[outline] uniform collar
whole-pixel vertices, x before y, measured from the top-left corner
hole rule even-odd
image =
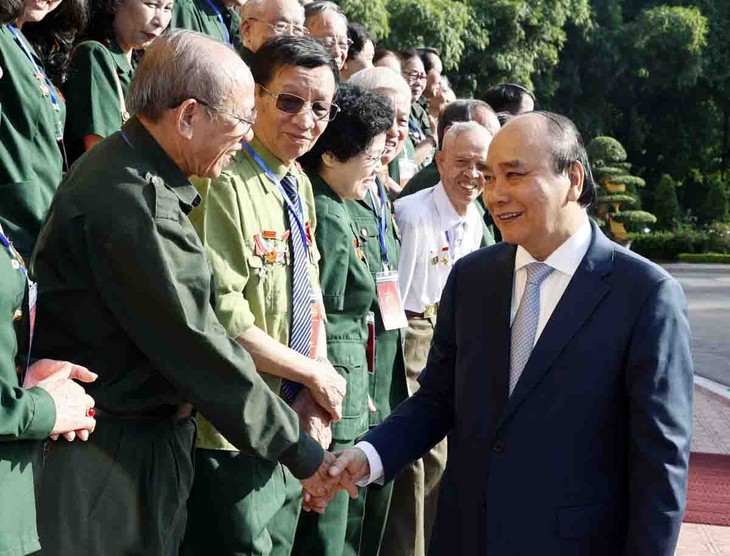
[[[558,271],[569,276],[573,276],[589,248],[592,236],[592,232],[589,219],[587,215],[578,230],[559,247],[545,259],[544,263]],[[536,261],[528,251],[521,246],[518,245],[515,256],[515,272],[527,265]]]
[[[274,155],[254,137],[249,144],[279,180],[283,179],[288,173],[295,173],[296,164],[294,163],[289,166],[287,166],[279,159]]]
[[[163,180],[168,188],[176,195],[183,204],[191,209],[197,206],[201,202],[197,191],[188,178],[147,130],[137,117],[133,116],[123,125],[121,133],[131,146],[145,157],[152,165],[157,172],[157,176]]]
[[[122,51],[115,39],[112,39],[108,47],[108,49],[115,64],[122,72],[127,73],[132,73],[133,69],[130,62]]]
[[[442,230],[446,231],[451,229],[458,224],[466,220],[466,216],[462,217],[457,213],[446,194],[444,187],[440,180],[438,183],[433,189],[432,195],[440,221],[440,225]]]

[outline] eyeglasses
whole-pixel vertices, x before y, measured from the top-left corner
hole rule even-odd
[[[427,74],[423,72],[416,70],[412,70],[407,72],[406,72],[404,76],[409,83],[417,81],[427,79]]]
[[[324,37],[316,37],[314,38],[328,50],[333,49],[336,44],[343,51],[348,49],[353,43],[352,39],[346,38],[340,38],[332,36],[328,36]]]
[[[251,115],[248,119],[218,108],[212,106],[206,102],[196,98],[195,100],[200,104],[210,111],[218,113],[229,117],[235,120],[238,125],[244,126],[244,130],[243,135],[246,135],[250,130],[254,124],[256,119],[256,110],[252,109]]]
[[[364,158],[367,165],[372,166],[377,166],[381,165],[381,160],[386,150],[384,149],[377,154],[372,154],[366,151],[362,153],[363,158]]]
[[[309,30],[304,26],[282,21],[277,22],[273,24],[251,17],[247,19],[266,25],[278,36],[286,35],[299,36],[309,36]]]
[[[341,110],[336,104],[322,101],[315,101],[310,103],[303,98],[293,94],[287,93],[272,93],[262,85],[257,85],[276,100],[275,105],[279,111],[289,114],[297,114],[309,106],[315,119],[318,120],[332,121]]]

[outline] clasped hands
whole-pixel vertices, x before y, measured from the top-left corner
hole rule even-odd
[[[303,504],[302,508],[306,511],[324,512],[328,504],[338,492],[346,490],[353,499],[358,497],[357,482],[370,475],[369,462],[364,452],[358,448],[351,448],[337,454],[326,451],[324,458],[318,470],[310,478],[301,481],[304,487]]]

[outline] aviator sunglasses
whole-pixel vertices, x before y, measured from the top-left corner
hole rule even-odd
[[[259,87],[275,99],[275,106],[280,111],[289,114],[298,114],[306,108],[310,108],[314,119],[319,120],[332,121],[341,110],[336,104],[322,101],[315,101],[310,103],[303,98],[293,94],[287,93],[273,93],[260,84]]]

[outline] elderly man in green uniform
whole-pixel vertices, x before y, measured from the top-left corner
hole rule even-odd
[[[204,199],[204,210],[195,222],[213,267],[217,293],[216,311],[227,332],[249,351],[273,395],[282,393],[301,417],[303,427],[325,446],[331,444],[330,421],[341,418],[345,381],[327,361],[317,265],[320,256],[312,239],[316,224],[312,186],[294,160],[309,150],[338,110],[332,102],[337,89],[338,73],[325,49],[307,37],[279,37],[263,46],[253,57],[252,70],[257,85],[255,139],[233,158],[233,162],[218,179],[199,183]],[[218,556],[290,554],[301,503],[301,487],[280,465],[249,451],[242,453],[209,423],[203,410],[196,452],[196,475],[190,503],[190,519],[183,551],[187,556],[208,553]]]
[[[189,401],[239,448],[266,460],[283,462],[310,492],[327,492],[332,486],[323,477],[332,458],[301,428],[297,415],[261,380],[247,351],[226,335],[211,306],[215,296],[205,250],[187,216],[201,201],[187,175],[215,177],[250,137],[254,115],[253,80],[247,67],[231,47],[191,31],[178,31],[157,39],[145,54],[132,82],[128,102],[135,116],[76,163],[58,190],[34,255],[33,269],[40,282],[37,351],[42,356],[73,360],[95,370],[100,378],[88,389],[97,402],[97,430],[87,444],[59,442],[45,447],[42,462],[38,520],[45,555],[109,554],[177,555],[186,522],[187,499],[192,486],[195,422],[189,418]]]
[[[242,19],[240,29],[240,33],[243,45],[240,53],[247,64],[251,65],[253,55],[267,42],[278,36],[303,36],[308,35],[308,31],[304,25],[305,21],[304,8],[297,0],[248,0],[242,10]]]
[[[186,29],[196,31],[231,45],[240,52],[244,49],[239,30],[241,19],[236,9],[246,4],[246,0],[174,0],[172,18],[170,22],[170,29]]]
[[[459,99],[448,104],[442,111],[439,117],[438,128],[438,137],[439,151],[445,133],[451,125],[457,122],[475,121],[487,129],[493,137],[500,130],[500,123],[495,113],[487,103],[474,99]],[[414,175],[401,192],[400,199],[427,188],[435,186],[441,179],[436,162],[434,160]],[[486,209],[481,195],[474,201],[482,219],[483,227],[483,235],[481,247],[485,247],[495,243],[495,225]]]
[[[361,201],[346,201],[347,208],[359,234],[359,239],[374,281],[390,272],[391,278],[397,279],[401,242],[393,214],[393,209],[382,180],[378,179],[377,183]],[[370,393],[374,407],[370,415],[369,426],[374,427],[381,423],[399,403],[408,396],[403,348],[403,330],[389,325],[386,329],[378,297],[371,308],[375,318],[375,370],[370,376]],[[407,138],[406,133],[411,97],[409,86],[400,75],[388,68],[377,67],[363,70],[352,77],[349,83],[388,96],[395,109],[393,124],[386,134],[386,145],[381,162],[386,165],[393,160]],[[392,493],[392,483],[382,488],[360,489],[360,498],[349,502],[354,515],[363,515],[359,543],[359,556],[378,556],[383,537]]]

